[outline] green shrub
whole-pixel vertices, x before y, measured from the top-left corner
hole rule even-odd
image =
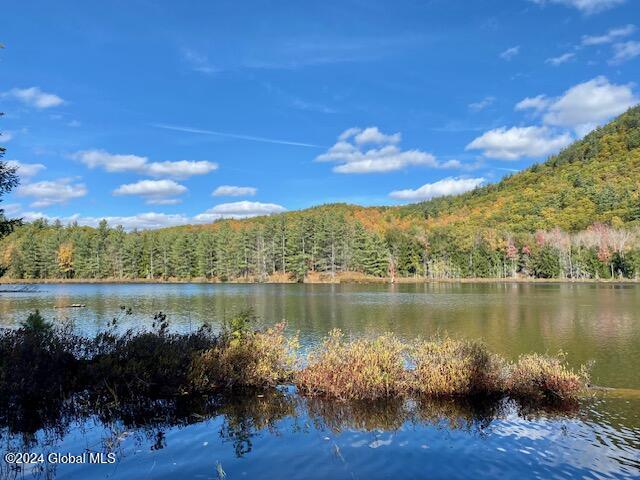
[[[79,355],[84,346],[84,340],[74,335],[68,330],[55,329],[39,320],[39,313],[28,319],[25,326],[18,330],[0,330],[0,403],[35,403],[52,401],[53,397],[59,398],[83,382],[79,373],[81,365]]]
[[[189,392],[191,388],[189,380],[189,374],[192,361],[198,354],[215,346],[219,341],[206,324],[194,333],[185,334],[169,333],[166,316],[159,314],[154,317],[155,330],[139,333],[130,330],[121,335],[108,331],[97,335],[90,348],[91,358],[86,368],[86,376],[95,382],[94,390],[118,400],[122,397],[144,396],[159,397]]]
[[[244,388],[262,388],[273,387],[290,380],[296,361],[297,337],[287,339],[284,334],[285,324],[279,324],[263,332],[253,332],[245,329],[240,335],[237,330],[226,336],[217,345],[197,355],[191,363],[189,374],[190,385],[198,392],[210,392],[222,389],[226,390]]]
[[[45,320],[36,308],[35,312],[30,313],[25,321],[20,323],[21,328],[26,331],[33,332],[47,332],[51,331],[52,327],[51,323],[45,321]]]

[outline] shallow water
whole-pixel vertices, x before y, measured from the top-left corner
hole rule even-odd
[[[91,335],[120,313],[120,304],[133,308],[133,315],[121,318],[121,328],[144,328],[155,311],[167,312],[174,330],[187,331],[206,321],[216,326],[228,314],[250,304],[268,325],[285,319],[291,332],[299,331],[304,344],[310,345],[336,326],[354,335],[393,331],[404,339],[444,332],[454,336],[483,339],[495,350],[513,359],[522,352],[566,352],[568,361],[574,365],[594,360],[593,375],[596,384],[618,389],[585,401],[576,412],[523,412],[510,401],[486,410],[447,405],[345,405],[301,399],[293,394],[255,398],[241,404],[226,404],[206,412],[187,411],[182,419],[147,419],[139,425],[130,418],[70,417],[55,428],[39,429],[33,438],[6,426],[0,431],[2,452],[19,450],[81,453],[86,449],[117,452],[115,465],[62,465],[28,469],[27,476],[66,478],[219,478],[223,469],[229,478],[640,478],[640,285],[553,284],[432,284],[422,285],[45,285],[32,292],[0,293],[0,323],[14,327],[36,307],[46,316],[60,322],[73,321],[79,330]],[[0,476],[12,478],[26,474],[9,468],[0,460]],[[87,305],[81,309],[56,308],[74,303]]]

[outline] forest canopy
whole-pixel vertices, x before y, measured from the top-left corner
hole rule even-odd
[[[13,279],[122,279],[234,281],[303,281],[317,274],[330,279],[342,276],[445,278],[638,278],[640,274],[640,107],[635,107],[605,126],[595,130],[545,162],[468,193],[401,207],[359,207],[341,204],[327,205],[302,211],[241,220],[222,220],[209,225],[188,226],[157,230],[127,232],[122,228],[102,222],[97,228],[39,220],[16,229],[0,242],[0,262],[4,276]]]

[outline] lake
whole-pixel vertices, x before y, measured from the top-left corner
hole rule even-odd
[[[86,449],[118,452],[115,465],[61,465],[26,469],[29,476],[64,478],[261,478],[639,478],[640,474],[640,286],[631,284],[501,283],[465,284],[441,283],[433,284],[366,285],[123,284],[39,285],[33,291],[0,293],[0,324],[15,328],[34,308],[59,323],[72,322],[79,331],[92,335],[121,313],[121,306],[131,307],[133,314],[120,319],[120,328],[147,328],[155,311],[167,312],[173,330],[187,331],[207,322],[216,327],[225,316],[250,305],[267,325],[286,320],[289,332],[299,331],[303,346],[310,346],[335,327],[355,336],[391,331],[406,339],[442,334],[484,340],[493,350],[513,359],[525,352],[565,352],[571,366],[593,361],[593,384],[617,389],[586,399],[576,411],[527,411],[508,401],[495,405],[463,405],[453,402],[423,404],[390,402],[363,405],[305,400],[288,391],[240,402],[228,402],[197,409],[171,407],[173,414],[163,413],[141,422],[130,416],[111,418],[87,414],[68,418],[60,428],[17,433],[6,426],[0,431],[3,452],[24,450],[81,453]],[[0,463],[2,479],[25,474]],[[65,308],[72,304],[84,304],[86,308]]]

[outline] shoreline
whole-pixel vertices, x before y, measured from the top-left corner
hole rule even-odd
[[[50,285],[115,284],[192,284],[197,285],[234,284],[245,285],[272,284],[276,285],[299,284],[321,285],[358,284],[368,285],[381,284],[393,285],[398,284],[436,284],[440,283],[451,284],[613,284],[640,284],[640,279],[549,279],[527,278],[459,278],[453,279],[397,278],[393,281],[388,277],[339,278],[331,279],[306,279],[302,282],[286,281],[280,278],[276,280],[256,281],[243,279],[231,281],[215,281],[195,278],[186,280],[176,279],[119,279],[115,278],[95,279],[12,279],[4,278],[0,279],[0,285]]]

